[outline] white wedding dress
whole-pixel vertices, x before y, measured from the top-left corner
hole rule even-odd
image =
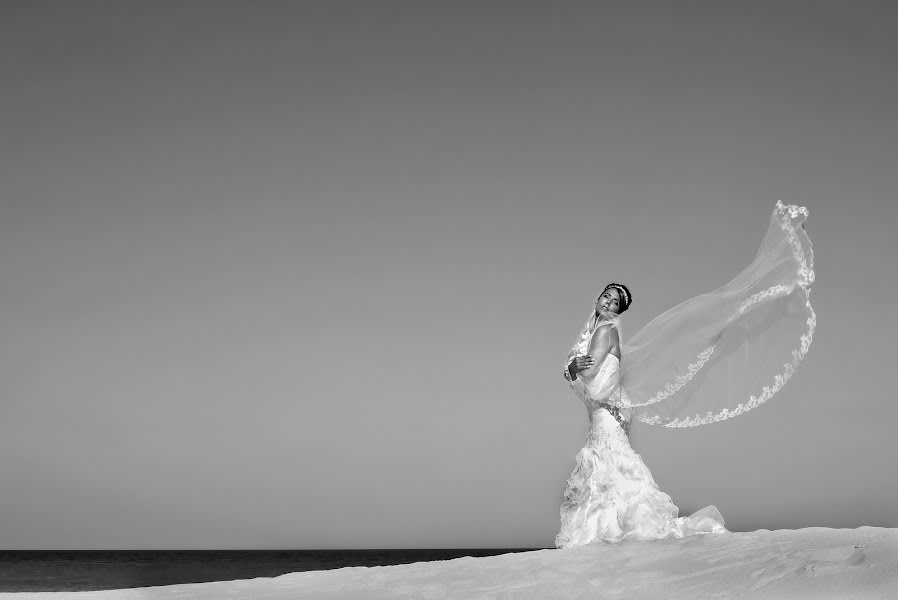
[[[673,537],[682,537],[693,534],[726,532],[722,516],[714,506],[709,506],[688,517],[678,517],[678,509],[667,494],[660,490],[642,459],[630,446],[628,435],[631,415],[626,397],[618,385],[619,359],[609,353],[600,365],[594,377],[586,381],[581,376],[571,384],[574,390],[587,406],[591,426],[585,445],[576,456],[576,465],[567,483],[561,510],[561,528],[555,540],[556,547],[564,548],[599,542],[615,542],[625,540],[646,540]],[[595,330],[590,327],[580,338],[578,355],[585,355]]]

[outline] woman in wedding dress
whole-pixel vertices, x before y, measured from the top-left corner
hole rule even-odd
[[[556,539],[556,546],[562,548],[592,543],[597,541],[614,542],[626,539],[641,540],[683,536],[694,533],[725,532],[723,520],[716,508],[711,506],[688,518],[677,518],[678,510],[668,495],[659,489],[641,458],[630,446],[628,437],[632,411],[626,407],[618,381],[621,351],[617,316],[628,308],[632,298],[626,286],[612,282],[597,299],[594,317],[580,338],[564,374],[586,406],[591,424],[586,444],[577,455],[575,468],[567,483],[561,510],[561,530]]]
[[[688,517],[680,517],[670,497],[659,489],[641,458],[628,443],[631,420],[668,427],[695,427],[737,416],[765,402],[784,385],[808,350],[817,320],[808,298],[814,278],[812,249],[803,225],[808,213],[805,208],[777,203],[766,235],[753,262],[725,286],[682,303],[652,320],[625,345],[622,341],[619,316],[631,306],[632,296],[625,284],[613,283],[606,285],[568,357],[563,373],[576,395],[586,406],[591,427],[585,445],[576,456],[576,465],[567,483],[561,510],[561,528],[555,546],[565,548],[592,543],[656,539],[726,531],[721,514],[711,505]]]

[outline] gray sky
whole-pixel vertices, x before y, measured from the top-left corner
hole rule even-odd
[[[886,2],[212,2],[20,2],[0,8],[0,282],[0,458],[2,546],[6,548],[247,548],[549,546],[557,530],[560,495],[587,430],[586,414],[560,376],[561,364],[599,289],[610,279],[627,282],[636,299],[624,322],[630,334],[666,308],[726,282],[752,259],[777,199],[808,206],[818,274],[812,298],[819,319],[813,347],[789,385],[770,404],[731,421],[684,432],[634,426],[633,444],[684,514],[715,503],[732,529],[898,526],[894,373],[898,162],[898,83],[894,69],[898,12]]]

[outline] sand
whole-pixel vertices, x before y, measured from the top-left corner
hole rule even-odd
[[[863,527],[856,529],[813,528],[706,535],[678,539],[595,545],[564,550],[544,550],[481,558],[468,558],[385,567],[358,567],[288,574],[273,578],[89,592],[0,594],[0,598],[35,599],[112,600],[313,599],[320,600],[353,599],[531,599],[536,600],[589,598],[638,600],[643,599],[731,598],[748,599],[898,599],[898,529]]]

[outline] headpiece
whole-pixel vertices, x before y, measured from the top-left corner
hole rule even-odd
[[[632,301],[632,297],[630,292],[625,285],[617,283],[609,283],[603,291],[603,293],[609,289],[612,288],[616,289],[620,295],[620,303],[621,307],[619,313],[623,313],[630,305]]]

